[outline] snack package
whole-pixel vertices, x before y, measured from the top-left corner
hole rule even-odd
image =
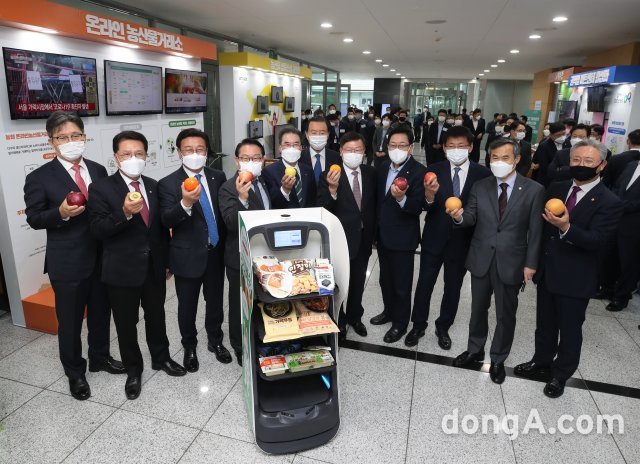
[[[253,260],[254,271],[259,278],[263,273],[270,273],[284,270],[282,266],[279,262],[277,258],[273,256],[262,256],[260,257],[255,257]]]
[[[261,371],[267,376],[271,376],[285,373],[287,369],[287,365],[285,356],[277,355],[278,356],[260,357],[259,359]]]
[[[318,286],[320,295],[333,295],[335,286],[335,281],[333,267],[329,262],[329,260],[319,258],[315,260],[313,269]]]
[[[263,339],[264,344],[265,343],[285,340],[302,337],[302,333],[299,327],[297,313],[294,311],[289,312],[286,316],[275,318],[270,317],[264,310],[264,303],[259,303],[264,324],[265,331],[265,335]],[[287,304],[291,304],[291,302],[282,302]]]
[[[299,329],[302,334],[301,336],[308,336],[340,332],[337,326],[333,321],[327,312],[317,312],[308,308],[305,304],[307,300],[300,300],[295,302],[296,309],[299,327]]]
[[[292,286],[290,294],[292,296],[302,294],[306,294],[318,292],[319,288],[314,275],[313,268],[313,261],[308,259],[299,259],[281,262],[284,269],[284,271],[292,275]]]
[[[305,352],[289,354],[285,356],[287,366],[290,372],[298,372],[306,370],[330,366],[334,364],[334,359],[329,351],[325,350],[319,350],[315,351],[305,351]]]
[[[253,259],[254,271],[264,290],[276,298],[284,298],[290,295],[293,281],[291,274],[284,271],[283,266],[279,263],[277,258],[272,256],[262,256]]]

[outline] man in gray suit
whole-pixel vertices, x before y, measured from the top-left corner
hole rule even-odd
[[[454,366],[465,366],[475,361],[484,361],[484,349],[488,332],[488,311],[493,293],[495,301],[497,321],[490,352],[491,364],[489,373],[493,382],[500,384],[505,380],[504,362],[509,354],[514,335],[518,302],[518,290],[533,278],[537,268],[541,244],[545,192],[541,185],[517,173],[516,167],[520,159],[519,144],[513,140],[501,138],[490,145],[490,167],[494,176],[474,182],[465,211],[461,208],[447,212],[460,227],[475,227],[466,263],[472,279],[472,308],[469,330],[468,349],[455,359]]]

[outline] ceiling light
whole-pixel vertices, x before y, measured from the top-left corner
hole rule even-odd
[[[489,69],[485,69],[484,72],[487,73],[491,71]]]
[[[353,41],[353,39],[348,37],[347,37],[343,39],[343,42],[348,43],[354,42]]]
[[[401,76],[402,79],[406,79],[406,77],[405,76]]]
[[[390,69],[391,72],[395,72],[397,70],[395,69]]]
[[[510,50],[511,55],[512,54],[516,54],[520,53],[520,51],[516,49],[512,49],[514,50]]]
[[[491,66],[492,68],[496,68],[499,66],[495,64],[492,64]]]
[[[503,59],[500,59],[496,61],[499,63],[503,63],[507,62]]]
[[[372,54],[371,53],[371,52],[367,50],[364,50],[362,53],[366,55]]]
[[[564,22],[568,20],[569,19],[565,16],[557,16],[553,18],[553,22]]]
[[[381,65],[384,67],[388,67],[390,65],[386,64]]]
[[[401,76],[401,73],[396,73],[396,76]]]
[[[541,35],[537,34],[533,34],[529,36],[529,39],[540,39],[541,37]]]
[[[331,23],[327,22],[323,22],[321,25],[322,28],[331,28],[334,26]]]
[[[478,76],[484,76],[484,73],[479,73]]]
[[[383,61],[380,59],[376,59],[375,61],[376,63],[380,63]]]

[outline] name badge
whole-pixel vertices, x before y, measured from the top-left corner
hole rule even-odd
[[[366,128],[366,124],[361,124],[361,126],[359,126],[363,129]]]
[[[444,132],[448,131],[448,128],[443,127],[442,130]]]
[[[345,131],[345,129],[340,129],[340,133],[344,133]]]

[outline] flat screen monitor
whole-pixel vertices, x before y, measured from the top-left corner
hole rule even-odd
[[[165,111],[167,114],[178,113],[205,112],[207,108],[207,72],[165,69]]]
[[[104,60],[105,74],[106,100],[107,115],[131,115],[154,114],[162,113],[163,109],[162,98],[162,67],[128,63]]]
[[[605,86],[589,87],[587,93],[587,110],[590,112],[605,112]]]
[[[46,118],[55,111],[60,110],[75,112],[80,116],[99,116],[99,108],[96,63],[95,59],[3,47],[3,53],[11,119],[35,119]]]
[[[248,127],[248,137],[254,139],[262,138],[263,136],[263,120],[260,120],[256,121],[250,121]]]

